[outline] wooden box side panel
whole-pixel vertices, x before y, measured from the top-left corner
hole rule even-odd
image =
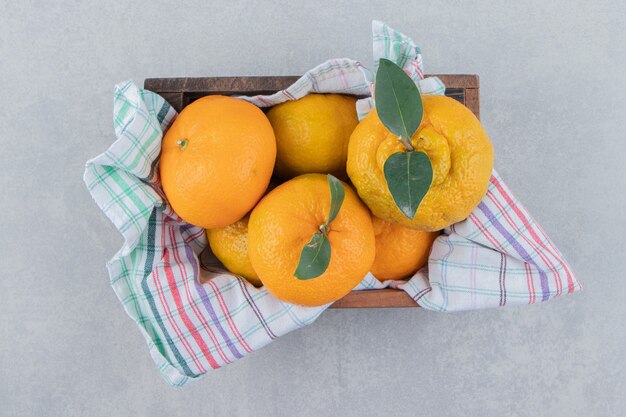
[[[192,78],[153,78],[145,80],[144,88],[161,95],[179,112],[188,104],[197,99],[210,94],[237,95],[247,95],[272,94],[293,84],[300,77],[296,76],[255,76],[253,77],[214,77]],[[468,107],[475,115],[479,118],[479,79],[478,75],[452,74],[433,74],[427,76],[438,76],[446,86],[446,95],[455,99]]]
[[[390,288],[385,289],[371,290],[353,291],[334,303],[330,308],[336,309],[351,308],[396,308],[419,307],[416,303],[406,292]]]
[[[144,88],[162,96],[179,112],[187,105],[197,99],[212,94],[235,95],[247,95],[270,94],[286,88],[295,82],[300,77],[296,76],[260,76],[256,77],[214,77],[192,78],[154,78],[145,80]],[[389,288],[377,290],[353,291],[333,304],[330,308],[387,308],[418,307],[415,301],[403,291]],[[426,75],[440,77],[446,86],[446,95],[457,100],[469,108],[480,119],[479,86],[479,79],[478,75],[438,74]]]

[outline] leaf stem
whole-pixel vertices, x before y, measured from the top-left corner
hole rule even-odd
[[[410,140],[402,136],[398,136],[398,140],[405,148],[408,152],[412,152],[416,150],[415,149],[411,143]]]
[[[330,230],[330,228],[328,224],[323,224],[319,226],[319,229],[322,234],[327,235]]]

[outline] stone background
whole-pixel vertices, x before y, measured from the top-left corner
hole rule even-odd
[[[626,3],[620,0],[495,2],[491,1],[411,2],[388,0],[374,4],[358,1],[281,2],[277,1],[167,2],[161,0],[124,2],[33,1],[3,2],[0,17],[0,143],[0,233],[0,415],[5,416],[370,416],[622,416],[626,414],[624,266],[626,227],[625,109],[626,69]],[[350,57],[371,65],[370,20],[380,19],[410,35],[421,45],[428,72],[481,74],[483,122],[494,143],[498,171],[563,252],[585,286],[584,292],[541,305],[447,315],[415,309],[393,310],[328,311],[310,327],[285,336],[268,347],[179,391],[163,383],[149,356],[146,344],[110,289],[104,263],[121,247],[121,237],[92,201],[81,180],[85,161],[104,150],[114,139],[111,119],[113,84],[132,77],[139,84],[146,77],[299,74],[330,57]]]

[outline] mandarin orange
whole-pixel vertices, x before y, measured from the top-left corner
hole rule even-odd
[[[327,269],[318,277],[310,279],[299,279],[295,275],[303,247],[328,219],[330,204],[330,191],[326,174],[305,174],[283,183],[264,197],[252,211],[248,226],[248,254],[253,267],[266,288],[277,298],[286,302],[307,306],[317,306],[333,302],[350,292],[368,272],[375,256],[375,239],[369,211],[349,185],[344,185],[345,197],[336,218],[330,223],[327,235],[330,245],[331,257]]]
[[[210,229],[206,231],[210,246],[213,253],[229,271],[243,277],[255,286],[261,286],[262,284],[250,262],[248,254],[248,226],[249,216],[245,216],[240,220],[222,228]]]
[[[384,174],[384,164],[393,153],[407,151],[394,135],[382,123],[374,109],[359,124],[351,135],[348,152],[347,172],[359,195],[375,216],[387,221],[425,231],[437,231],[466,218],[482,199],[486,193],[493,165],[494,155],[492,144],[478,119],[468,108],[452,98],[435,95],[422,95],[423,118],[418,129],[411,139],[411,143],[415,150],[426,153],[432,165],[433,175],[432,183],[412,219],[407,218],[396,205],[390,192]]]
[[[376,248],[375,259],[370,271],[379,281],[394,280],[405,278],[413,274],[426,264],[433,243],[440,232],[425,232],[406,227],[395,223],[390,223],[372,215],[372,221],[376,239]]]
[[[226,226],[240,219],[253,208],[267,188],[275,162],[276,146],[273,130],[265,114],[257,107],[243,100],[226,96],[212,95],[200,99],[185,107],[169,129],[163,140],[160,161],[160,172],[163,189],[174,211],[189,223],[208,229]]]

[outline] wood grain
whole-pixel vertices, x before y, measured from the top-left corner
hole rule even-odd
[[[398,308],[419,307],[415,301],[404,291],[389,288],[387,289],[373,290],[353,291],[341,299],[335,302],[330,308],[336,309],[351,308]]]
[[[300,76],[247,76],[243,77],[210,77],[188,78],[150,78],[145,80],[143,88],[165,96],[174,97],[170,103],[179,113],[187,104],[199,98],[211,94],[236,95],[247,95],[270,94],[282,89],[286,88],[295,82]],[[446,95],[456,99],[467,106],[475,115],[479,116],[479,104],[478,100],[479,84],[479,76],[470,74],[430,74],[426,76],[438,76],[446,86]]]
[[[286,88],[297,80],[300,76],[248,76],[244,77],[212,77],[190,78],[155,78],[145,79],[144,88],[161,95],[179,112],[188,104],[197,99],[210,94],[241,95],[271,94],[279,90]],[[403,291],[390,288],[379,290],[353,291],[333,304],[330,308],[393,308],[418,307],[417,303]],[[480,89],[478,76],[469,74],[432,74],[426,76],[438,76],[446,86],[446,95],[455,99],[465,105],[480,119],[480,112],[479,93]]]
[[[467,107],[471,109],[478,119],[480,119],[480,113],[479,92],[479,88],[469,88],[465,90],[465,103],[464,103]]]

